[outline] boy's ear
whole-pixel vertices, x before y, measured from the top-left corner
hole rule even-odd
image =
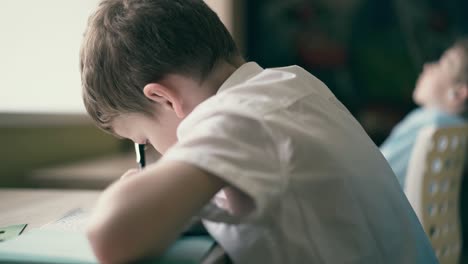
[[[146,97],[152,101],[157,103],[164,107],[174,111],[179,118],[183,118],[185,115],[182,109],[182,103],[180,99],[174,91],[165,86],[158,83],[149,83],[143,88],[143,92]]]

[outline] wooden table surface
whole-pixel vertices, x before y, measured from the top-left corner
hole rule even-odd
[[[99,195],[100,191],[78,190],[59,190],[37,189],[0,189],[0,226],[5,226],[19,224],[28,224],[26,230],[33,228],[39,227],[43,225],[59,219],[69,211],[76,208],[91,209]]]
[[[116,180],[128,170],[132,168],[137,168],[136,158],[134,152],[128,152],[111,155],[65,164],[61,164],[53,166],[37,169],[31,172],[28,178],[28,182],[27,186],[31,186],[44,188],[67,189],[81,189],[102,190]],[[147,164],[155,162],[160,156],[153,150],[149,148],[146,152],[146,158]]]

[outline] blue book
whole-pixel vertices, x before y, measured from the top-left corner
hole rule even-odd
[[[12,239],[0,243],[0,264],[98,264],[98,263],[83,232],[70,231],[64,230],[37,229]],[[216,243],[210,236],[187,236],[179,239],[173,244],[163,256],[156,258],[150,258],[135,263],[156,264],[190,264],[201,263]]]

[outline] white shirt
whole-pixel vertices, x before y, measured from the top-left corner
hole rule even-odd
[[[263,69],[253,62],[243,65],[222,85],[216,95],[201,103],[178,127],[178,142],[166,153],[163,159],[184,161],[203,169],[223,179],[232,187],[221,192],[201,212],[206,228],[224,249],[235,263],[334,263],[422,263],[426,264],[437,263],[429,242],[415,215],[405,197],[391,169],[377,148],[359,124],[323,83],[300,67],[295,66],[270,69]]]

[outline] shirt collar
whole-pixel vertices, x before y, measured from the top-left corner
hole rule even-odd
[[[261,67],[255,62],[247,62],[240,66],[220,87],[217,92],[218,93],[219,93],[225,90],[242,83],[246,81],[252,77],[262,72],[264,69]]]

